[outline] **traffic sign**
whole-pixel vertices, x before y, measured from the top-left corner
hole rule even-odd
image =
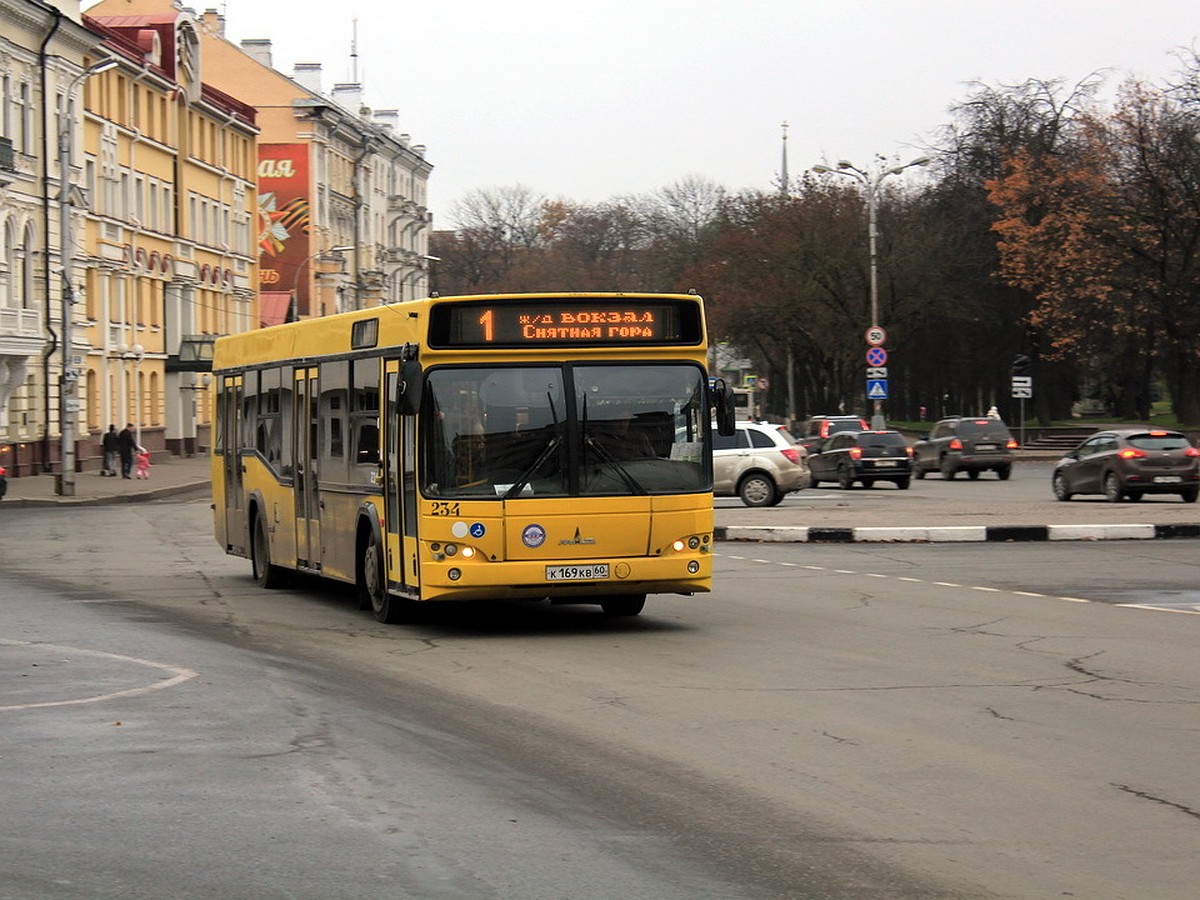
[[[1015,375],[1011,377],[1012,395],[1013,399],[1030,399],[1033,395],[1033,381],[1032,376]]]
[[[867,398],[873,400],[881,400],[888,399],[888,383],[886,379],[868,379],[867,384]]]
[[[882,346],[874,346],[866,351],[866,361],[869,366],[875,367],[884,366],[887,361],[887,352]]]
[[[888,371],[886,366],[876,366],[874,367],[868,367],[866,371],[866,377],[869,379],[886,379],[888,376]]]
[[[865,332],[865,338],[868,344],[875,346],[882,346],[886,341],[886,332],[881,326],[873,325]]]

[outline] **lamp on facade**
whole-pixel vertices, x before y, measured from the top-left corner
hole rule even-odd
[[[296,267],[291,290],[289,321],[298,321],[298,310],[297,289],[302,269],[311,261],[326,254],[338,255],[353,250],[354,246],[346,245],[333,247],[313,253],[300,262]]]
[[[78,413],[79,403],[77,393],[79,372],[73,361],[73,306],[76,300],[72,277],[74,263],[71,230],[72,189],[71,176],[74,135],[74,113],[71,95],[85,79],[119,65],[117,59],[106,59],[91,65],[69,82],[66,89],[58,126],[59,175],[60,255],[62,267],[61,332],[62,364],[60,390],[61,475],[56,486],[59,496],[74,496],[76,456],[74,418]]]
[[[881,184],[888,176],[897,175],[911,167],[926,165],[932,160],[928,157],[920,157],[902,165],[879,169],[874,172],[867,172],[846,160],[841,160],[833,167],[818,165],[812,167],[813,172],[821,174],[836,174],[852,178],[862,185],[866,194],[868,214],[869,268],[870,280],[870,328],[879,328],[877,260],[877,196]],[[882,409],[882,400],[876,399],[871,424],[872,429],[880,430],[886,427]]]

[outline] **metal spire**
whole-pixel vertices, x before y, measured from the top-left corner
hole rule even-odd
[[[782,143],[781,184],[781,193],[787,195],[789,191],[788,158],[787,155],[787,137],[788,121],[782,122]]]

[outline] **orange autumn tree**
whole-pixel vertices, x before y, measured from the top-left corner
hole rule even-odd
[[[1200,318],[1200,146],[1195,115],[1158,93],[1134,83],[1125,87],[1113,115],[1086,119],[1065,151],[1039,157],[1020,151],[1007,164],[1004,175],[988,184],[990,198],[1001,212],[993,227],[999,238],[1000,278],[1031,292],[1037,300],[1029,321],[1050,338],[1050,356],[1074,353],[1093,360],[1093,370],[1104,372],[1118,415],[1148,418],[1151,382],[1156,375],[1166,382],[1179,422],[1200,425],[1200,355],[1196,349]]]

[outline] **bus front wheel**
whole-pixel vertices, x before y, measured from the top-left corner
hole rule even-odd
[[[285,573],[281,567],[272,564],[266,522],[260,514],[255,519],[252,564],[254,577],[259,586],[265,589],[271,589],[279,587],[284,583]]]
[[[638,595],[624,595],[607,597],[601,601],[601,607],[604,614],[613,617],[630,617],[639,615],[643,610],[646,599],[645,593]]]
[[[386,571],[383,553],[378,540],[373,536],[368,538],[362,553],[359,580],[360,605],[364,608],[370,608],[375,618],[381,623],[390,624],[399,623],[402,619],[404,601],[389,594],[386,588]]]

